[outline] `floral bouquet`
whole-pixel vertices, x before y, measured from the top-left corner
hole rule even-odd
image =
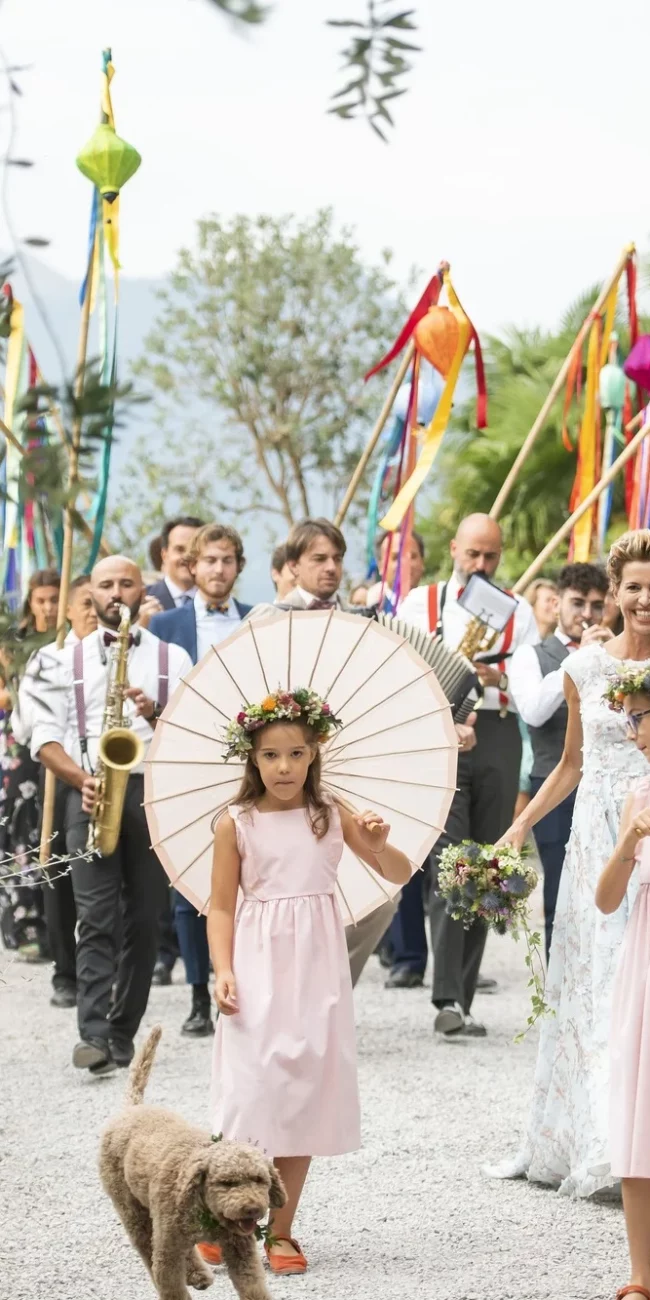
[[[549,1008],[544,999],[544,981],[540,934],[530,931],[528,899],[538,884],[538,874],[525,854],[508,845],[498,847],[465,841],[459,845],[448,846],[440,855],[437,892],[447,901],[448,914],[468,927],[479,918],[499,934],[510,933],[516,940],[523,933],[527,947],[526,964],[529,968],[532,1009],[526,1025],[529,1029],[540,1016],[548,1013]]]

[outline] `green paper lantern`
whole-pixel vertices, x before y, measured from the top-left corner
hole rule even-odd
[[[625,394],[626,377],[621,367],[613,363],[608,363],[601,369],[599,379],[600,399],[601,407],[606,410],[617,410],[623,409]]]
[[[135,148],[118,136],[114,128],[108,122],[99,125],[76,159],[76,163],[81,172],[99,189],[101,195],[107,202],[112,203],[123,186],[140,167],[141,157]]]

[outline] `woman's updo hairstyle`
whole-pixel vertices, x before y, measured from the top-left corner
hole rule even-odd
[[[627,532],[615,541],[611,547],[607,563],[607,573],[614,592],[618,589],[622,580],[623,572],[625,565],[632,562],[650,563],[650,529],[640,529]]]

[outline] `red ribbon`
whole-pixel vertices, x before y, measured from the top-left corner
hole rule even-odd
[[[487,427],[487,393],[485,371],[482,351],[478,334],[474,326],[472,324],[472,336],[474,344],[476,376],[477,392],[477,413],[476,424],[478,429],[483,429]]]
[[[409,340],[417,324],[426,314],[430,307],[438,303],[443,282],[442,273],[438,271],[430,281],[416,306],[389,352],[365,376],[366,381],[392,362],[401,351]]]

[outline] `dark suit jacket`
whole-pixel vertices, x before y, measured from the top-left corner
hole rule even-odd
[[[146,594],[155,597],[162,605],[164,611],[171,611],[176,609],[175,602],[164,580],[160,580],[146,587]]]
[[[150,621],[149,630],[163,641],[175,644],[186,650],[192,659],[193,664],[197,663],[198,655],[195,610],[193,602],[184,606],[153,615]],[[249,613],[252,607],[235,600],[234,603],[242,619]]]

